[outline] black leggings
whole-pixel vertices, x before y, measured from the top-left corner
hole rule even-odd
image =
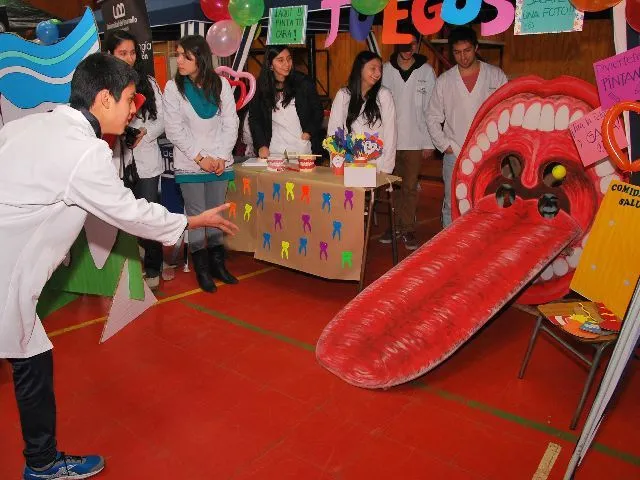
[[[20,359],[8,359],[13,369],[13,378],[23,437],[25,444],[24,456],[29,467],[41,468],[48,465],[54,461],[57,455],[56,432],[56,408],[53,387],[53,361],[52,350],[43,353],[30,358]]]

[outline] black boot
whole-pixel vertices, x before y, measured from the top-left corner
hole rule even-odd
[[[237,284],[238,280],[226,269],[225,262],[225,251],[223,245],[220,245],[208,248],[210,273],[213,277],[218,279],[227,284]]]
[[[207,258],[208,254],[207,249],[202,249],[191,253],[192,257],[194,269],[196,273],[196,277],[199,285],[202,290],[208,292],[215,292],[217,288],[209,271]]]

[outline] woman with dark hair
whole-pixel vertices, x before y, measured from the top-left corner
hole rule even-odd
[[[239,122],[235,106],[235,100],[229,83],[216,74],[213,68],[211,49],[202,36],[192,35],[181,38],[177,48],[177,72],[174,79],[166,83],[164,101],[166,137],[174,144],[174,162],[176,182],[180,185],[187,215],[196,215],[205,210],[224,204],[227,187],[225,169],[233,164],[232,152],[237,139]],[[212,276],[229,284],[233,284],[239,281],[226,270],[222,231],[216,228],[201,228],[189,232],[189,244],[198,283],[204,291],[213,292],[217,289]]]
[[[382,75],[382,59],[376,54],[369,51],[363,51],[358,54],[354,61],[347,85],[338,91],[333,102],[328,125],[328,134],[332,136],[338,128],[344,128],[347,133],[363,134],[364,133],[377,134],[383,142],[383,153],[377,160],[376,164],[378,172],[392,173],[395,163],[397,132],[395,106],[391,92],[381,85]]]
[[[260,157],[267,158],[271,153],[282,154],[286,149],[288,153],[309,154],[322,154],[321,128],[323,117],[322,107],[313,81],[308,77],[294,70],[290,49],[285,46],[270,46],[265,53],[264,63],[258,81],[256,95],[250,104],[249,123],[254,149]]]
[[[138,130],[135,140],[127,145],[124,137],[119,138],[114,147],[114,163],[122,176],[123,167],[130,164],[135,159],[139,180],[132,189],[136,198],[143,198],[150,202],[159,203],[158,189],[160,176],[164,170],[164,166],[157,139],[164,131],[162,93],[155,79],[145,71],[139,44],[133,35],[123,30],[114,30],[108,33],[104,43],[106,52],[124,61],[135,69],[138,74],[138,80],[135,90],[145,96],[146,100],[128,126]],[[163,251],[160,243],[140,238],[140,243],[144,249],[144,269],[148,286],[153,290],[158,289],[163,260]]]

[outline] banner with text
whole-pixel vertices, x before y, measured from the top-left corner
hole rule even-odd
[[[152,36],[145,0],[105,0],[101,5],[101,9],[105,25],[105,32],[107,35],[109,31],[119,29],[124,30],[136,37],[141,51],[141,58],[146,72],[150,75],[154,75],[154,67],[152,45]]]
[[[584,13],[575,9],[569,0],[516,0],[516,5],[514,29],[514,34],[517,35],[582,31],[583,25]]]
[[[305,44],[306,37],[307,9],[307,5],[291,6],[291,7],[269,8],[269,19],[267,37],[267,45],[286,45]]]

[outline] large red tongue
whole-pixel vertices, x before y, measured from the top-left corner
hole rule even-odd
[[[536,200],[517,200],[508,208],[499,207],[494,197],[488,196],[477,202],[475,207],[371,285],[353,300],[327,325],[318,342],[316,350],[318,360],[326,368],[347,382],[363,388],[383,388],[407,382],[425,373],[447,358],[529,282],[580,233],[580,227],[563,211],[551,219],[540,217]]]

